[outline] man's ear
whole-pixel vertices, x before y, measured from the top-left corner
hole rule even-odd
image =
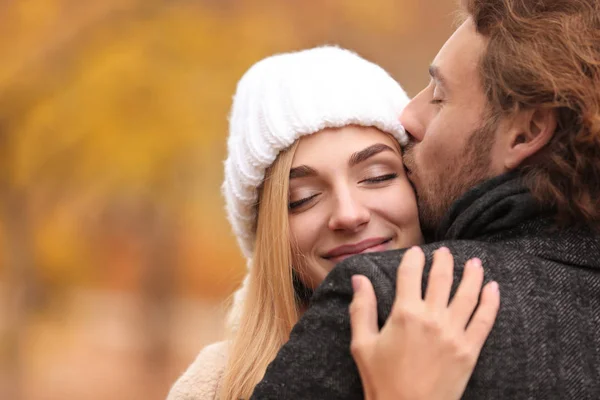
[[[557,125],[557,115],[555,109],[530,109],[520,111],[514,120],[513,125],[509,132],[504,162],[504,167],[508,170],[512,170],[516,168],[527,159],[542,149],[552,138]]]

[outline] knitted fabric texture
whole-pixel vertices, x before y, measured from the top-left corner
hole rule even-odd
[[[427,259],[423,280],[423,294],[429,274],[434,250],[442,246],[449,247],[455,260],[453,293],[457,288],[466,260],[478,256],[482,261],[487,281],[494,280],[500,284],[501,307],[495,324],[480,354],[477,365],[462,398],[494,400],[566,399],[595,400],[600,398],[600,236],[586,228],[575,226],[552,230],[553,222],[546,211],[540,210],[531,195],[515,175],[509,174],[491,180],[477,187],[453,204],[438,232],[438,242],[422,246]],[[351,275],[358,274],[366,275],[373,284],[378,302],[379,326],[383,325],[390,313],[395,296],[397,270],[403,250],[353,256],[337,265],[315,292],[310,307],[291,332],[290,338],[268,368],[262,382],[258,384],[251,398],[261,400],[280,399],[363,399],[363,390],[357,369],[350,353],[350,328],[348,306],[352,299]]]
[[[400,114],[409,99],[401,86],[380,67],[347,50],[329,46],[269,57],[253,65],[239,81],[231,110],[228,143],[228,156],[225,162],[225,178],[222,188],[226,203],[227,215],[244,255],[252,258],[255,238],[256,206],[258,199],[258,188],[263,181],[266,169],[273,164],[278,154],[303,136],[315,133],[327,128],[338,128],[350,125],[374,127],[392,135],[403,145],[406,140],[406,134],[399,121]]]

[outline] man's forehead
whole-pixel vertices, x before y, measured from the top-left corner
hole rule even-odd
[[[467,19],[453,34],[442,47],[433,61],[431,70],[435,71],[445,82],[450,87],[473,82],[473,79],[478,79],[478,67],[481,56],[485,47],[485,42],[484,37],[476,33],[474,25],[471,19]]]

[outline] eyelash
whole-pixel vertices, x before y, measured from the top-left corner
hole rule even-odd
[[[361,183],[365,182],[374,184],[394,179],[398,177],[398,173],[389,174],[376,177],[363,180],[358,183]],[[319,195],[318,193],[307,197],[288,204],[288,209],[292,210],[301,206],[308,202]]]
[[[371,183],[378,183],[389,180],[394,179],[398,177],[398,173],[392,173],[390,174],[384,175],[372,178],[366,179],[358,183],[366,182]]]
[[[315,194],[300,200],[298,200],[294,202],[289,203],[288,208],[289,209],[291,210],[297,208],[306,203],[314,198],[320,194]]]
[[[438,97],[440,97],[438,93],[438,88],[434,83],[434,86],[432,90],[432,99],[430,100],[430,104],[435,105],[441,105],[443,102],[443,100]]]

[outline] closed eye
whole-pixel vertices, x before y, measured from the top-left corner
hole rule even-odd
[[[288,205],[288,209],[291,210],[295,209],[305,204],[319,195],[319,193],[317,193],[305,198],[292,202],[291,201]]]
[[[443,103],[444,93],[439,86],[439,85],[434,82],[434,85],[432,91],[432,99],[430,100],[430,104],[432,104],[439,105]]]
[[[398,173],[391,173],[393,174],[388,174],[375,177],[362,180],[358,183],[368,182],[366,183],[378,183],[394,179],[398,177]]]

